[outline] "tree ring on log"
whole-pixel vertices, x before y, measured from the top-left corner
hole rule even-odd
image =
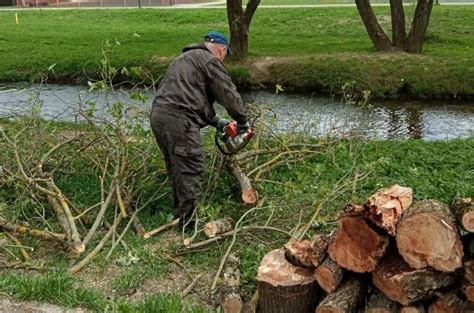
[[[456,243],[459,241],[456,229],[441,218],[435,215],[426,213],[427,214],[417,214],[404,221],[400,225],[396,238],[397,246],[405,261],[412,267],[418,269],[431,266],[438,270],[451,272],[460,267],[462,263],[462,250]]]

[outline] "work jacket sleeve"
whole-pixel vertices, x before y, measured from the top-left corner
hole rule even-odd
[[[240,124],[248,122],[246,117],[242,99],[226,70],[221,62],[217,59],[213,59],[206,64],[206,73],[209,83],[209,87],[217,102],[219,102],[227,111],[232,118]]]

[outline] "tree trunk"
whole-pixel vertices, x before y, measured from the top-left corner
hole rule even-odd
[[[340,267],[328,256],[327,256],[321,265],[318,266],[315,271],[315,277],[319,285],[322,289],[328,293],[334,292],[339,285],[343,278],[345,270]]]
[[[405,51],[411,53],[421,53],[423,44],[424,43],[426,31],[428,26],[431,13],[433,5],[433,0],[418,0],[418,1],[413,20],[411,29],[407,38]]]
[[[379,190],[368,199],[366,206],[368,210],[370,220],[380,227],[388,231],[389,234],[394,236],[396,231],[396,225],[403,212],[411,206],[413,198],[413,192],[411,188],[406,187],[402,187],[398,185],[393,185],[393,186]]]
[[[472,304],[469,304],[467,301],[463,300],[461,295],[460,295],[458,290],[454,290],[446,293],[442,295],[434,302],[430,305],[428,309],[428,313],[448,313],[473,312]]]
[[[361,273],[373,271],[382,256],[384,255],[389,243],[387,236],[379,234],[361,218],[355,217],[343,217],[338,220],[338,228],[332,241],[329,246],[328,252],[333,260],[340,266],[351,271]]]
[[[446,205],[433,200],[422,201],[417,203],[406,211],[398,225],[396,240],[397,247],[404,260],[413,268],[418,269],[429,266],[441,271],[450,272],[462,266],[463,249],[458,231],[454,224],[452,214]]]
[[[264,313],[310,312],[314,312],[320,293],[320,291],[315,281],[313,270],[294,266],[286,260],[284,250],[280,249],[272,251],[264,256],[259,266],[256,279],[258,292],[260,296],[259,303],[259,312]]]
[[[389,51],[393,50],[392,44],[391,44],[389,39],[379,24],[370,4],[370,0],[356,0],[356,6],[364,24],[370,38],[375,47],[379,51]]]
[[[392,41],[393,45],[401,50],[405,47],[406,36],[405,23],[405,16],[404,11],[403,4],[402,0],[390,0],[391,13],[392,25]]]
[[[244,11],[242,7],[242,0],[227,0],[227,11],[230,34],[230,45],[232,49],[232,60],[241,60],[248,56],[248,39],[250,24],[254,14],[261,0],[249,0]]]
[[[212,238],[220,234],[233,230],[233,228],[235,224],[234,220],[231,218],[222,218],[224,219],[219,219],[214,221],[210,221],[204,225],[204,233],[207,238]]]
[[[398,312],[398,304],[395,302],[387,298],[387,297],[375,287],[370,290],[366,306],[364,313],[394,313]]]
[[[448,286],[456,282],[458,275],[454,273],[439,272],[429,268],[419,269],[413,269],[398,255],[394,254],[386,258],[380,263],[372,274],[372,278],[373,284],[389,298],[404,305],[408,305],[416,301],[428,298],[434,294],[437,289]]]
[[[455,199],[451,205],[451,209],[453,213],[458,224],[462,226],[467,232],[474,232],[474,204],[471,198],[465,198],[463,199]]]
[[[366,286],[360,278],[353,277],[341,285],[335,292],[327,294],[322,300],[316,309],[316,313],[336,313],[357,312],[359,308],[364,301],[366,292]]]

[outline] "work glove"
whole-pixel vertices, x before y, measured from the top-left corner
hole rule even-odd
[[[250,127],[250,124],[247,122],[243,124],[237,124],[237,130],[238,134],[241,134],[247,132]]]
[[[230,123],[230,121],[226,119],[222,118],[219,118],[216,124],[216,129],[222,129]]]

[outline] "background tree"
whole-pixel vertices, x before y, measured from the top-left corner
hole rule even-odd
[[[411,53],[421,53],[433,5],[433,0],[418,0],[414,16],[409,34],[406,34],[405,25],[405,15],[402,0],[390,0],[391,15],[392,23],[392,42],[388,37],[378,22],[370,4],[370,0],[355,0],[357,8],[371,40],[378,51],[405,51]]]
[[[232,59],[237,60],[243,60],[248,54],[248,43],[249,27],[255,12],[261,0],[249,0],[244,11],[242,7],[242,0],[227,0],[227,11],[230,34],[230,38],[233,54]]]

